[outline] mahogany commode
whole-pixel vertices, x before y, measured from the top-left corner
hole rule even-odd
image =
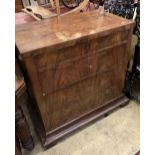
[[[99,16],[98,11],[92,11],[92,12],[76,14],[70,14],[59,18],[49,19],[41,21],[33,22],[16,26],[16,45],[18,49],[18,56],[26,76],[26,80],[31,97],[33,102],[30,104],[35,125],[37,131],[40,136],[43,146],[46,148],[54,144],[66,135],[78,128],[106,114],[116,108],[127,103],[128,99],[123,94],[123,89],[129,54],[132,34],[134,24],[133,22],[111,14],[107,16]]]

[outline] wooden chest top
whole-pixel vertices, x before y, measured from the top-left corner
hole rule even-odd
[[[38,49],[49,48],[52,50],[64,48],[68,46],[74,45],[79,39],[81,40],[82,38],[86,40],[101,37],[119,29],[128,29],[133,23],[133,22],[117,16],[110,14],[107,16],[99,16],[98,11],[95,10],[95,11],[84,13],[75,14],[71,14],[57,18],[49,19],[41,21],[38,21],[30,23],[18,25],[16,27],[16,44],[22,56],[29,56],[33,53],[34,54]]]

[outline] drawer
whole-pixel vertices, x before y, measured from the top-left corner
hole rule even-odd
[[[51,68],[47,68],[43,70],[39,70],[38,72],[41,85],[43,93],[48,94],[60,89],[62,89],[87,78],[87,77],[94,76],[97,72],[101,72],[113,65],[114,61],[112,61],[113,55],[111,49],[104,51],[97,55],[95,54],[91,56],[87,57],[80,58],[79,60],[71,60],[67,62],[63,63],[60,63],[56,65]]]
[[[125,52],[126,44],[127,43],[123,43],[119,45],[118,45],[115,47],[109,48],[102,50],[99,52],[95,54],[88,56],[88,62],[89,70],[89,74],[95,74],[100,72],[104,72],[106,69],[110,68],[112,68],[110,67],[114,65],[119,66],[117,65],[120,60],[122,63],[124,60],[122,59],[122,55],[125,55],[124,50]]]
[[[112,34],[110,34],[106,36],[91,40],[89,40],[82,42],[77,42],[76,44],[69,47],[65,48],[55,51],[51,51],[50,48],[44,49],[44,52],[42,52],[42,49],[37,51],[37,55],[34,54],[33,58],[36,65],[38,69],[42,70],[48,68],[50,68],[56,64],[64,62],[69,61],[72,59],[77,59],[80,57],[93,54],[94,53],[100,52],[107,49],[108,48],[114,48],[118,46],[128,39],[128,31],[126,32],[122,31],[120,32],[116,32]]]
[[[103,50],[108,47],[114,47],[122,43],[123,42],[128,40],[129,32],[130,31],[120,31],[113,33],[103,37],[97,38],[95,42],[94,43],[94,47],[95,51],[93,52],[98,52]]]
[[[81,82],[71,86],[62,90],[60,90],[52,94],[50,94],[45,97],[46,99],[46,103],[50,120],[51,124],[51,126],[53,129],[58,127],[86,113],[102,105],[107,101],[116,97],[121,92],[117,92],[113,70],[109,70],[97,75],[84,80]]]
[[[34,61],[37,67],[37,68],[41,70],[42,69],[50,68],[54,65],[60,63],[68,61],[68,60],[80,57],[83,55],[85,50],[88,51],[90,50],[90,43],[88,42],[83,43],[83,42],[81,43],[77,43],[76,45],[65,48],[55,51],[51,51],[49,48],[44,50],[44,53],[42,53],[42,50],[41,50],[37,52],[41,54],[35,55],[33,57]]]
[[[101,72],[107,70],[107,68],[111,67],[114,63],[113,50],[115,49],[107,49],[109,50],[105,50],[99,53],[88,56],[88,62],[89,70],[89,74],[95,74],[99,72]]]
[[[55,67],[48,69],[42,70],[37,73],[39,73],[39,77],[42,88],[42,91],[46,94],[51,93],[59,89],[61,89],[67,86],[69,86],[74,83],[82,79],[87,76],[88,76],[89,71],[88,60],[87,58],[76,61],[70,61],[66,63],[60,64],[55,65]]]

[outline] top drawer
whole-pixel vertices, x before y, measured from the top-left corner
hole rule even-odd
[[[96,39],[96,47],[95,45],[96,50],[101,50],[107,47],[108,46],[116,46],[116,45],[121,43],[126,40],[128,40],[129,32],[130,31],[123,31],[119,32],[120,31],[116,32],[107,36],[99,38]]]
[[[36,52],[38,52],[36,56],[35,54],[33,57],[35,63],[37,67],[37,69],[41,70],[41,69],[45,70],[43,69],[51,68],[52,66],[62,62],[64,62],[73,58],[81,57],[83,52],[83,50],[90,50],[86,48],[90,46],[87,44],[76,44],[76,45],[68,47],[64,49],[61,49],[56,51],[52,51],[49,49],[43,49]],[[38,54],[39,53],[41,54]]]
[[[67,61],[71,59],[78,58],[85,55],[95,53],[102,51],[108,47],[111,48],[115,46],[116,46],[124,41],[126,41],[128,38],[129,31],[120,31],[107,35],[106,36],[91,40],[82,40],[76,43],[76,44],[66,48],[57,50],[55,51],[51,51],[50,48],[42,49],[37,51],[37,54],[33,56],[34,61],[38,69],[51,68],[51,66],[52,66],[59,63]]]
[[[47,94],[52,93],[60,89],[63,89],[89,77],[92,76],[96,75],[97,73],[106,71],[111,66],[117,63],[119,55],[124,55],[126,51],[126,47],[127,43],[125,39],[126,38],[126,34],[120,34],[120,32],[115,34],[111,34],[111,37],[109,36],[103,37],[105,38],[99,38],[103,41],[102,44],[104,44],[100,46],[101,42],[96,42],[96,40],[87,41],[83,42],[78,46],[78,44],[74,45],[76,46],[69,47],[63,50],[59,50],[58,52],[48,52],[38,55],[34,56],[34,63],[35,61],[37,71],[43,94]],[[111,40],[107,39],[111,38]]]

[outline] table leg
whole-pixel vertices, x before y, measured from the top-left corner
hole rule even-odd
[[[19,139],[21,143],[23,148],[30,150],[34,148],[34,143],[31,135],[29,129],[27,122],[24,115],[21,107],[20,106],[17,110],[16,108],[15,119],[16,135]]]

